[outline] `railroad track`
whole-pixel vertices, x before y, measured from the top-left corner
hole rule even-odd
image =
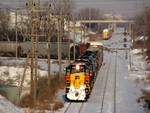
[[[67,107],[64,112],[65,113],[81,113],[82,107],[83,109],[84,102],[69,102],[69,103]]]
[[[106,73],[107,73],[105,77],[104,76],[103,80],[101,91],[102,92],[100,96],[101,100],[100,109],[100,113],[106,113],[109,111],[107,110],[111,110],[108,112],[115,113],[116,113],[116,77],[117,61],[117,53],[111,53],[109,62]],[[111,86],[107,86],[109,81],[110,83],[111,81]],[[110,67],[111,65],[112,62],[115,65],[112,67]],[[108,103],[108,99],[111,100],[111,103]]]

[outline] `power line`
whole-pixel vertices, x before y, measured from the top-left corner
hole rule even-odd
[[[77,6],[85,6],[93,4],[94,6],[93,7],[100,5],[113,5],[111,6],[116,5],[124,5],[125,6],[137,3],[137,4],[141,4],[142,6],[143,1],[139,0],[135,0],[127,1],[129,0],[125,1],[125,0],[120,1],[116,0],[107,1],[103,1],[93,0],[95,1],[89,0],[88,1],[80,0],[82,1],[76,0],[73,1],[76,2]],[[150,3],[150,1],[145,2],[148,3]]]
[[[0,7],[4,7],[2,8],[8,11],[11,11],[16,9],[14,8],[4,4],[1,2],[0,3]]]
[[[75,2],[144,2],[141,0],[106,0],[108,1],[104,0],[100,0],[102,1],[96,0],[72,0]],[[149,0],[145,0],[145,2],[149,2]]]

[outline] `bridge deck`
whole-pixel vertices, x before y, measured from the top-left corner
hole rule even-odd
[[[82,20],[81,23],[134,23],[134,21],[132,20]]]

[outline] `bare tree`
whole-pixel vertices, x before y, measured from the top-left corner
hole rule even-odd
[[[0,40],[5,41],[10,41],[9,36],[11,32],[11,30],[9,30],[9,25],[10,17],[9,13],[6,13],[1,10],[0,13]]]
[[[144,35],[144,27],[145,23],[144,20],[143,16],[144,18],[144,13],[142,13],[135,16],[135,21],[136,25],[135,23],[136,27],[135,25],[135,31],[137,36]]]
[[[149,33],[150,27],[150,9],[148,10],[146,11],[148,12],[144,11],[142,13],[135,16],[135,30],[134,28],[136,36],[136,37],[140,36],[144,36],[144,38],[148,37],[149,37],[149,38],[146,39],[148,40],[143,39],[145,40],[142,42],[135,43],[138,44],[134,47],[139,47],[140,45],[141,48],[145,48],[148,50],[144,53],[150,58],[150,48],[149,50],[150,42],[150,32]],[[141,46],[142,45],[144,46]]]
[[[59,15],[60,14],[60,10],[64,16],[65,15],[73,13],[74,10],[76,5],[75,6],[75,2],[72,0],[54,0],[51,2],[52,4],[53,13]]]
[[[146,22],[146,31],[147,37],[148,35],[150,39],[150,31],[149,33],[150,29],[150,6],[149,6],[146,12],[145,18],[146,20],[145,24]]]
[[[95,8],[86,7],[78,11],[78,12],[82,17],[83,20],[90,20],[88,19],[94,20],[103,19],[103,14],[100,10]]]
[[[79,16],[76,18],[79,20],[90,20],[88,21],[93,20],[103,20],[104,18],[102,11],[101,11],[98,9],[89,7],[85,7],[85,8],[79,10],[78,13]],[[101,33],[103,29],[108,25],[106,24],[99,24],[91,23],[93,24],[87,23],[89,24],[85,24],[86,26],[90,28],[94,31],[99,32],[97,33]]]

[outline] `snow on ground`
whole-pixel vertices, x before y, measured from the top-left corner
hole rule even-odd
[[[142,55],[141,53],[142,53],[141,49],[136,49],[132,50],[130,54],[131,58],[131,62],[128,64],[130,64],[129,67],[130,74],[130,78],[142,80],[146,80],[146,79],[150,74],[149,70],[150,64],[145,61],[145,56]]]
[[[16,67],[12,66],[14,67],[2,66],[0,68],[0,76],[1,74],[0,79],[2,82],[3,80],[5,84],[9,85],[20,86],[21,79],[23,74],[24,68],[22,67]],[[25,79],[24,86],[28,86],[30,81],[30,69],[31,68],[27,67]],[[45,76],[47,75],[47,71],[38,69],[37,72],[38,74],[36,75],[41,76]]]
[[[0,70],[0,76],[1,74],[0,79],[1,81],[5,81],[5,84],[10,85],[19,86],[20,84],[24,69],[25,61],[24,59],[20,60],[16,60],[4,59],[0,59],[0,65],[1,63]],[[47,73],[48,65],[46,60],[41,60],[39,61],[38,62],[37,76],[39,77],[45,76],[49,75]],[[57,62],[57,60],[52,60],[51,63],[51,72],[54,73],[58,72],[59,68],[59,66]],[[31,70],[29,66],[28,66],[26,71],[24,85],[27,86],[29,85],[30,80],[30,76]],[[63,61],[62,64],[62,72],[63,70],[63,69],[66,65],[66,61]]]
[[[0,95],[0,113],[24,113],[22,108],[17,107],[15,106],[10,102]]]
[[[25,62],[25,59],[15,60],[10,59],[6,58],[0,58],[0,75],[0,81],[4,83],[6,85],[20,86],[21,80],[23,74]],[[5,98],[0,95],[0,113],[24,113],[25,110],[22,109],[15,106],[9,101],[5,99]],[[41,77],[42,76],[47,76],[47,72],[48,66],[47,60],[41,59],[38,62],[38,66],[37,75]],[[30,84],[30,68],[28,65],[26,72],[24,83],[23,82],[24,89],[28,89],[28,88]],[[58,72],[59,68],[58,61],[56,60],[51,60],[51,72],[54,73]],[[63,70],[63,69],[66,65],[66,61],[62,61],[62,72]],[[25,93],[27,93],[27,91],[22,92]]]

